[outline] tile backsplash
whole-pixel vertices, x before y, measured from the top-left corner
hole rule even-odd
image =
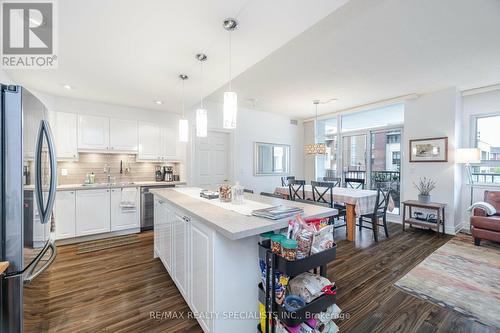
[[[83,184],[86,174],[94,172],[95,176],[95,183],[107,182],[107,175],[104,170],[106,165],[110,166],[111,170],[111,174],[115,182],[127,182],[150,181],[154,181],[156,168],[165,165],[173,166],[174,170],[174,174],[179,174],[180,170],[180,164],[176,162],[166,162],[162,163],[148,162],[136,162],[136,155],[123,154],[87,153],[79,153],[79,161],[58,161],[58,179],[59,185],[74,184]],[[122,161],[123,167],[123,173],[120,175],[120,161]],[[67,175],[62,175],[63,169],[67,172]]]

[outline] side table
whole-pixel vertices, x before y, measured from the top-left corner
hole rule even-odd
[[[405,229],[405,224],[415,225],[429,228],[436,231],[439,237],[440,225],[442,228],[442,235],[446,234],[445,233],[445,210],[446,204],[442,203],[438,203],[434,202],[424,203],[417,200],[407,200],[402,202],[403,204],[403,213],[402,217],[403,221],[403,232]],[[415,218],[413,215],[414,208],[419,208],[434,211],[436,212],[436,221],[431,221],[420,219]]]

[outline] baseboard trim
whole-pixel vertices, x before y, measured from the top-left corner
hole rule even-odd
[[[121,236],[131,234],[140,233],[140,228],[131,228],[133,229],[121,230],[117,231],[98,234],[64,239],[56,240],[56,245],[65,245],[79,243],[81,242],[97,240],[116,236]]]

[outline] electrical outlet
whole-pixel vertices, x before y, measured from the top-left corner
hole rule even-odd
[[[61,175],[63,176],[67,176],[68,174],[68,170],[64,168],[62,169],[61,170]]]

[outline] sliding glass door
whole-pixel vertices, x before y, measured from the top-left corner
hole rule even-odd
[[[401,150],[401,129],[386,129],[388,130],[370,131],[371,150],[370,148],[370,186],[373,190],[379,187],[392,190],[392,196],[394,203],[394,209],[388,211],[393,214],[399,214],[400,198],[400,182],[401,160],[402,151]]]
[[[343,172],[343,180],[348,179],[361,179],[365,180],[365,188],[366,186],[366,178],[367,164],[366,162],[367,134],[356,134],[354,135],[347,135],[342,137],[342,144],[343,148],[342,150]]]

